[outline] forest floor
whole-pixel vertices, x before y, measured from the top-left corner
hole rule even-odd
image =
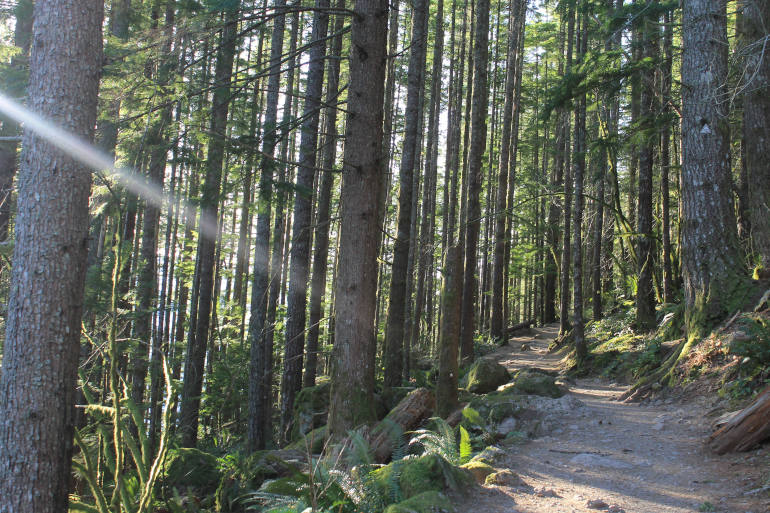
[[[572,513],[602,510],[620,513],[679,513],[705,511],[732,513],[757,513],[770,511],[770,495],[769,491],[770,453],[767,447],[745,453],[716,456],[705,448],[704,441],[710,432],[717,396],[659,397],[643,403],[624,403],[616,400],[628,386],[590,377],[567,383],[574,408],[560,416],[542,435],[507,449],[505,456],[496,466],[510,469],[521,477],[524,484],[518,487],[485,486],[455,499],[458,511],[480,513]],[[560,371],[560,356],[548,353],[547,348],[558,332],[558,326],[552,325],[533,330],[533,335],[513,339],[493,356],[510,370],[528,367]],[[600,501],[606,504],[603,508],[589,508],[588,501]],[[526,342],[532,350],[520,350]]]

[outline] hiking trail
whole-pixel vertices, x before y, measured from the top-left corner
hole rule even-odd
[[[590,378],[568,382],[570,402],[575,406],[549,425],[541,436],[507,448],[503,459],[494,466],[509,469],[520,476],[524,484],[518,487],[485,486],[453,498],[460,512],[487,513],[571,513],[597,511],[636,513],[688,513],[702,511],[733,513],[760,513],[770,511],[768,495],[768,449],[762,448],[744,453],[716,456],[703,445],[711,429],[714,405],[719,397],[698,397],[685,399],[670,397],[637,403],[624,403],[616,400],[628,387],[604,379]],[[531,335],[514,338],[491,356],[512,371],[529,367],[557,371],[561,357],[547,352],[548,345],[558,334],[557,324],[533,329]],[[531,349],[521,350],[526,343]]]

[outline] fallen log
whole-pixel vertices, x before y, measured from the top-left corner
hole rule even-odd
[[[770,437],[770,386],[760,393],[758,397],[747,407],[732,416],[718,429],[709,437],[707,444],[712,451],[718,454],[722,454],[732,451],[740,452],[749,450]]]
[[[506,335],[510,337],[512,335],[518,331],[526,330],[530,328],[536,322],[533,320],[529,320],[506,328],[505,331]]]
[[[435,407],[435,396],[431,391],[425,388],[419,388],[411,392],[392,409],[385,418],[374,427],[367,438],[376,463],[386,463],[391,456],[397,444],[401,443],[401,437],[404,432],[413,430],[432,414]]]

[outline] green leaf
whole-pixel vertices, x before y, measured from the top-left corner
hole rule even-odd
[[[470,459],[472,450],[471,445],[469,433],[467,431],[463,426],[459,426],[460,434],[460,458],[462,463],[466,462]]]

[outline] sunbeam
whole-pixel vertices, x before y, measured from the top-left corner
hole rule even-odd
[[[85,165],[95,172],[104,172],[109,176],[115,179],[127,189],[143,199],[159,207],[178,200],[175,196],[164,192],[161,186],[149,182],[143,177],[130,168],[122,167],[116,167],[112,158],[97,149],[91,144],[69,133],[51,121],[45,119],[27,109],[0,92],[0,112],[24,126],[25,130],[30,130],[67,154]],[[202,235],[212,238],[216,238],[218,231],[218,225],[215,219],[201,212],[199,228]],[[197,208],[182,199],[181,201],[188,208]]]

